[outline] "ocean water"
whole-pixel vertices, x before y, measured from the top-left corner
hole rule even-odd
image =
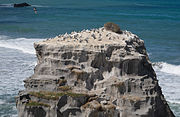
[[[24,90],[23,80],[33,74],[33,70],[36,63],[36,58],[33,43],[45,39],[53,37],[66,32],[70,33],[72,31],[79,31],[84,29],[88,29],[102,27],[104,23],[111,21],[119,24],[122,30],[128,30],[136,34],[145,41],[145,44],[151,61],[156,72],[159,83],[162,88],[163,93],[176,117],[180,117],[180,0],[130,0],[103,0],[99,1],[95,0],[0,0],[0,117],[17,117],[17,111],[15,105],[15,96],[17,96],[19,90]],[[32,7],[17,8],[13,8],[12,4],[26,2],[32,5]],[[37,7],[37,14],[34,14],[33,7]]]

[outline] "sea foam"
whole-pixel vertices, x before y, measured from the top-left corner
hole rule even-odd
[[[41,40],[43,39],[33,38],[17,38],[13,39],[7,36],[0,36],[0,47],[8,48],[13,49],[19,50],[24,53],[33,54],[35,54],[35,51],[33,46],[34,42],[36,42]]]
[[[153,63],[153,67],[157,75],[157,77],[159,81],[160,86],[162,87],[162,91],[165,96],[165,97],[169,103],[170,102],[172,104],[180,104],[180,84],[179,86],[180,82],[180,65],[175,65],[164,62],[155,62],[157,63]]]
[[[153,63],[154,69],[158,71],[160,71],[166,73],[175,75],[180,76],[180,65],[175,65],[164,62],[156,62],[158,63]]]
[[[0,4],[0,7],[13,7],[13,4]]]

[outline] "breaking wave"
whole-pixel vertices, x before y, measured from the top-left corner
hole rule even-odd
[[[36,42],[41,40],[43,39],[33,38],[17,38],[13,39],[7,36],[0,36],[0,47],[8,48],[13,49],[19,50],[24,53],[33,54],[35,54],[34,45],[33,47],[34,42]]]
[[[159,83],[162,88],[162,91],[165,96],[165,97],[169,103],[170,102],[172,104],[180,104],[180,84],[179,86],[180,82],[180,65],[175,65],[164,62],[155,62],[157,63],[153,63],[153,67],[156,72],[158,80],[159,80]]]
[[[166,73],[180,76],[180,65],[175,65],[164,62],[156,62],[158,63],[153,63],[153,66],[156,71],[160,71]]]

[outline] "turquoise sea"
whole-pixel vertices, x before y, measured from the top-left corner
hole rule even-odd
[[[84,29],[88,29],[102,27],[105,22],[113,22],[118,23],[122,30],[128,30],[136,34],[145,41],[146,47],[159,81],[159,83],[168,102],[176,117],[180,117],[180,0],[106,0],[31,0],[0,0],[0,117],[17,117],[17,111],[15,105],[15,97],[18,93],[18,91],[24,89],[23,82],[24,79],[33,74],[33,70],[36,63],[36,58],[33,46],[33,42],[53,37],[60,34],[69,33],[72,31],[79,31]],[[17,8],[13,8],[13,3],[21,3],[26,2],[32,5],[31,7]],[[34,14],[33,7],[37,7],[37,14]]]

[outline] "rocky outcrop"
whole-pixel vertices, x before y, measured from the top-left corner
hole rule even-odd
[[[25,80],[25,90],[20,92],[17,98],[17,108],[19,117],[174,117],[174,116],[167,103],[163,95],[154,71],[148,57],[146,50],[144,46],[144,42],[135,35],[128,31],[124,31],[120,34],[108,31],[103,28],[86,30],[79,32],[73,32],[70,34],[59,35],[53,39],[49,39],[45,41],[36,43],[34,45],[38,61],[33,75]]]
[[[30,4],[26,3],[18,3],[20,4],[15,4],[12,6],[17,7],[21,7],[32,6]]]

